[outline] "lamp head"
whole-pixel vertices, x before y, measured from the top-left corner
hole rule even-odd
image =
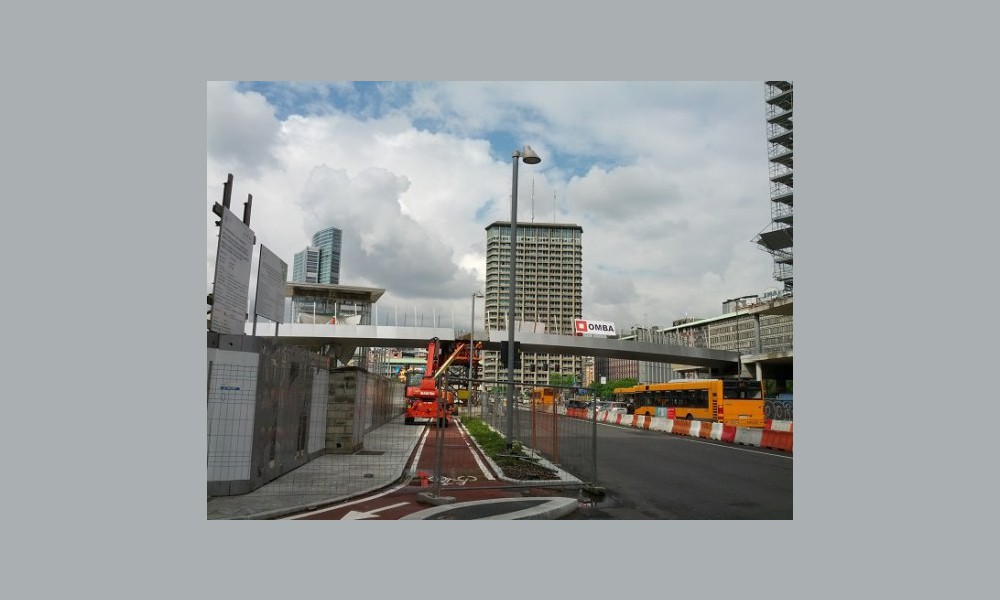
[[[541,162],[540,158],[530,147],[526,145],[521,153],[522,161],[527,164],[537,164]]]

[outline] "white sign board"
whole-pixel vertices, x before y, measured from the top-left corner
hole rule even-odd
[[[276,255],[265,246],[261,244],[255,298],[255,314],[262,316],[276,323],[282,320],[284,312],[285,289],[287,276],[287,264],[279,259]]]
[[[613,322],[598,321],[583,319],[575,319],[574,335],[583,336],[593,336],[616,337],[617,333]]]
[[[222,334],[244,334],[246,318],[252,254],[255,237],[253,231],[228,209],[223,209],[217,254],[210,330]]]

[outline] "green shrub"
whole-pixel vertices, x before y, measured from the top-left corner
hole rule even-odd
[[[466,417],[462,419],[462,423],[486,454],[496,461],[512,454],[520,456],[525,456],[520,442],[514,442],[512,451],[508,451],[506,445],[506,438],[499,433],[492,429],[484,421],[474,418]]]

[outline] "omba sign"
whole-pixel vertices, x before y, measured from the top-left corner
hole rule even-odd
[[[582,319],[575,319],[575,335],[598,335],[611,337],[617,335],[613,322],[607,322]]]

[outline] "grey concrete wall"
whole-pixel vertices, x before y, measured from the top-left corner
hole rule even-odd
[[[340,367],[330,371],[329,404],[327,415],[326,452],[331,453],[352,453],[362,449],[364,434],[403,413],[402,384],[397,380],[374,374],[356,367]]]
[[[226,372],[225,364],[210,364],[209,383],[209,409],[208,414],[209,466],[208,495],[215,496],[247,493],[304,464],[323,451],[308,453],[309,431],[316,401],[326,402],[326,398],[314,398],[313,380],[320,370],[328,370],[329,359],[296,347],[279,345],[260,337],[209,334],[210,356],[220,357],[231,356],[233,352],[256,357],[256,368],[245,375],[255,379],[255,395],[251,406],[242,406],[242,422],[250,434],[245,443],[227,444],[225,437],[232,437],[231,426],[227,431],[217,405],[225,403],[225,398],[217,399],[214,388],[237,388],[214,374]],[[248,460],[250,466],[237,478],[212,480],[213,473],[221,472],[218,466],[236,462],[244,466]]]
[[[268,338],[211,334],[208,339],[209,355],[208,414],[208,496],[222,496],[248,493],[326,453],[352,453],[363,449],[364,434],[403,413],[402,385],[397,380],[373,374],[355,367],[330,368],[330,359],[298,347],[278,344]]]

